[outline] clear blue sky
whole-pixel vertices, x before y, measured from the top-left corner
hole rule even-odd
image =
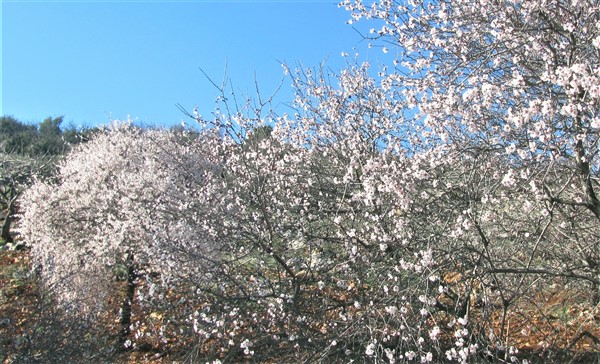
[[[11,115],[22,121],[39,122],[49,116],[65,115],[65,123],[80,125],[104,124],[111,119],[124,119],[128,115],[142,123],[154,125],[177,125],[185,118],[174,104],[180,104],[190,111],[197,105],[202,114],[207,115],[214,109],[214,100],[218,93],[203,75],[200,68],[217,81],[221,81],[227,64],[227,74],[240,95],[253,95],[255,74],[263,93],[271,93],[284,77],[279,61],[294,65],[316,66],[323,61],[334,70],[340,69],[346,61],[341,57],[342,50],[354,54],[353,48],[360,49],[362,59],[382,52],[368,48],[356,31],[346,23],[350,16],[335,0],[277,1],[112,1],[104,0],[54,1],[0,0],[2,9],[2,99],[0,115]],[[290,81],[286,80],[277,102],[285,103],[291,100]],[[290,111],[280,104],[278,112]]]

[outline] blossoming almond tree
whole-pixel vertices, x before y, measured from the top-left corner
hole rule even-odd
[[[369,312],[378,312],[376,302],[394,302],[385,312],[397,312],[398,302],[411,289],[426,313],[445,312],[466,323],[474,304],[481,305],[483,317],[456,331],[457,347],[434,355],[465,362],[474,352],[498,349],[504,355],[510,355],[504,335],[507,311],[524,298],[533,304],[543,289],[558,277],[577,284],[583,282],[598,289],[597,238],[598,211],[596,205],[598,101],[598,6],[595,2],[378,1],[366,6],[362,1],[345,1],[342,5],[352,12],[353,21],[369,17],[384,25],[372,31],[373,42],[386,42],[386,51],[396,44],[397,61],[381,71],[380,82],[369,76],[368,64],[346,69],[337,77],[301,68],[292,75],[297,91],[296,114],[274,119],[273,136],[290,156],[280,158],[278,153],[265,154],[274,144],[265,143],[262,150],[235,155],[235,181],[244,181],[256,206],[250,218],[263,224],[262,233],[278,228],[269,218],[282,222],[291,212],[301,227],[288,226],[306,247],[306,237],[329,237],[311,241],[334,259],[327,276],[331,281],[356,280],[370,288],[349,299],[347,295],[340,305],[366,311],[360,298],[369,297]],[[371,339],[363,353],[372,356],[429,360],[433,354],[422,348],[425,339],[417,330],[412,335],[400,334],[408,325],[379,321],[367,314],[359,318],[372,333],[352,332],[356,341],[334,339],[336,350],[352,350]],[[304,283],[295,280],[295,271],[284,257],[289,248],[273,241],[259,248],[273,258],[295,288],[290,302],[295,308]],[[278,187],[277,161],[297,161],[290,181],[296,186],[275,199],[271,192]],[[220,129],[231,127],[235,135],[261,116],[225,115],[215,121]],[[400,278],[390,272],[429,272],[422,267],[434,267],[437,274],[425,274],[426,279],[394,285]],[[390,330],[414,347],[388,346]],[[502,310],[501,328],[491,327],[491,311],[498,306]],[[303,207],[313,212],[318,224],[300,218]],[[454,274],[462,284],[452,286],[440,277]],[[402,292],[385,299],[380,294],[395,286]],[[440,295],[432,293],[427,282],[436,282]],[[291,236],[283,233],[268,235],[270,239]],[[295,200],[285,198],[308,190]],[[319,287],[326,288],[326,280],[318,280]]]
[[[150,278],[145,273],[158,274],[164,281],[185,274],[197,273],[203,268],[188,263],[189,259],[182,251],[200,251],[207,258],[216,247],[210,245],[199,219],[199,210],[195,210],[197,188],[206,175],[215,171],[209,161],[204,158],[196,139],[185,140],[175,134],[164,131],[142,131],[126,124],[115,123],[111,128],[75,150],[60,164],[57,176],[51,181],[37,181],[23,197],[24,210],[20,220],[20,232],[31,247],[35,265],[39,267],[44,283],[59,299],[69,311],[80,315],[101,313],[111,288],[110,282],[120,266],[127,283],[126,295],[121,308],[121,331],[119,345],[124,345],[129,338],[131,319],[131,308],[139,278]]]
[[[339,78],[341,86],[337,88],[323,81],[319,73],[296,81],[298,115],[286,116],[262,115],[261,108],[250,105],[244,109],[222,114],[211,120],[197,119],[204,127],[219,129],[224,143],[216,144],[210,150],[223,157],[223,178],[207,181],[207,185],[224,185],[226,192],[205,211],[204,217],[211,224],[221,221],[217,239],[228,253],[220,258],[222,273],[215,277],[217,285],[204,291],[210,304],[194,315],[194,326],[202,341],[202,346],[217,342],[226,359],[233,360],[241,352],[258,360],[283,352],[295,359],[324,360],[329,357],[355,358],[368,357],[390,361],[409,358],[430,361],[443,357],[448,346],[439,341],[447,323],[460,340],[450,356],[468,358],[479,350],[468,339],[466,312],[456,312],[457,320],[432,325],[432,315],[438,310],[436,297],[444,288],[433,253],[436,239],[424,222],[429,216],[431,225],[446,225],[445,220],[461,213],[449,211],[447,216],[429,212],[420,205],[436,177],[426,170],[439,166],[428,158],[402,146],[400,141],[414,133],[401,122],[402,114],[390,94],[376,85],[365,67],[348,68]],[[264,128],[265,123],[273,125],[272,131],[257,137],[252,134]],[[228,110],[226,103],[220,110]]]
[[[506,308],[527,292],[535,292],[533,282],[547,277],[564,277],[569,282],[590,284],[593,288],[592,303],[597,304],[599,283],[597,229],[599,218],[597,190],[600,83],[600,5],[593,1],[375,1],[369,4],[348,0],[340,4],[352,13],[352,22],[368,18],[376,25],[368,36],[376,47],[385,45],[386,50],[394,50],[398,58],[384,72],[380,87],[396,91],[396,99],[412,113],[407,121],[415,136],[404,145],[426,145],[425,150],[439,150],[439,160],[457,160],[462,168],[447,166],[462,172],[451,181],[438,181],[432,200],[451,192],[463,201],[462,216],[448,220],[453,230],[446,242],[477,281],[486,281],[500,294],[501,304]],[[471,260],[459,251],[470,252]]]

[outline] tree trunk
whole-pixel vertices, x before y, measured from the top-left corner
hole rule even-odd
[[[2,221],[0,237],[4,242],[9,243],[13,243],[14,239],[10,233],[10,227],[12,220],[12,215],[14,214],[16,195],[14,188],[11,188],[6,200],[6,208],[4,211],[5,215]]]
[[[600,305],[600,286],[599,284],[594,282],[593,284],[592,282],[591,293],[591,297],[590,302],[593,307],[596,307],[599,303]],[[596,276],[594,277],[596,281],[600,281],[600,272],[596,271],[594,275]]]
[[[127,350],[131,348],[129,343],[126,342],[129,338],[131,331],[132,304],[134,299],[137,276],[133,253],[129,252],[126,260],[127,270],[127,280],[126,295],[123,301],[121,309],[121,316],[120,321],[121,329],[118,340],[118,350]]]
[[[12,243],[13,239],[10,233],[11,215],[10,209],[7,209],[4,218],[2,222],[1,233],[0,238],[6,243]]]

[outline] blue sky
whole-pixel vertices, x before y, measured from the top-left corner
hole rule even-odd
[[[279,61],[293,65],[316,66],[323,61],[335,71],[346,63],[340,53],[360,49],[362,59],[382,52],[375,49],[368,49],[359,34],[347,23],[350,14],[338,7],[336,1],[192,1],[112,1],[104,0],[54,1],[0,0],[2,8],[2,94],[1,115],[11,115],[22,121],[39,122],[49,116],[65,115],[65,123],[76,125],[95,125],[129,116],[146,125],[177,125],[186,118],[175,105],[180,104],[191,111],[197,105],[201,114],[208,115],[214,108],[214,100],[218,93],[201,72],[200,67],[217,82],[223,79],[225,67],[237,93],[243,95],[253,95],[255,74],[263,94],[272,93],[284,77]],[[290,111],[283,105],[291,100],[290,81],[284,80],[284,86],[277,99],[279,112]]]

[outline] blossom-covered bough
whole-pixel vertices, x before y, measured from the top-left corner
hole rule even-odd
[[[275,115],[260,97],[242,105],[223,97],[210,120],[193,114],[203,133],[175,134],[118,127],[71,154],[54,183],[37,183],[28,194],[21,226],[46,281],[66,303],[83,302],[90,309],[99,303],[115,263],[134,268],[130,288],[145,281],[136,302],[158,312],[167,293],[176,287],[188,289],[178,306],[204,360],[236,361],[244,357],[259,361],[277,357],[282,361],[369,360],[392,363],[402,362],[479,361],[484,357],[515,361],[507,320],[524,304],[535,305],[552,285],[581,291],[588,286],[591,309],[599,302],[600,257],[597,245],[600,204],[597,196],[600,63],[599,5],[594,1],[378,1],[371,4],[349,0],[342,3],[356,21],[368,20],[379,26],[365,37],[397,58],[375,75],[370,64],[353,62],[337,75],[318,69],[286,69],[296,91],[292,114]],[[134,342],[138,337],[125,322],[122,338]]]

